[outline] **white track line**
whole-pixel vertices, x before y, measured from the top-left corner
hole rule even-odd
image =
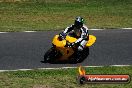
[[[66,69],[75,68],[79,68],[77,67],[61,67],[57,68],[36,68],[39,70],[53,70]],[[23,71],[34,70],[36,69],[17,69],[15,70],[0,70],[0,72],[15,71]],[[110,65],[108,66],[115,67],[121,67],[132,66],[130,65]],[[82,66],[85,67],[106,67],[104,66]]]
[[[88,29],[91,30],[106,30],[104,29]]]
[[[132,28],[120,28],[123,29],[132,29]]]
[[[0,72],[4,72],[11,71],[19,71],[17,70],[0,70]]]
[[[7,32],[0,32],[1,33],[9,33]]]
[[[36,31],[23,31],[26,32],[38,32]]]
[[[121,67],[130,66],[132,65],[111,65],[109,66]]]
[[[91,30],[98,30],[96,31],[101,30],[108,30],[106,29],[88,29]],[[38,32],[36,31],[22,31],[25,32],[30,32],[28,33],[34,32]],[[117,28],[120,29],[132,29],[132,28]],[[0,32],[1,33],[12,33],[10,32]],[[116,29],[116,28],[115,27],[115,29]]]

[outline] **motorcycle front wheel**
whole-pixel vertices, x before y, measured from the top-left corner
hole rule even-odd
[[[51,48],[45,53],[44,58],[44,63],[54,63],[56,60],[58,54],[56,49],[52,48]]]

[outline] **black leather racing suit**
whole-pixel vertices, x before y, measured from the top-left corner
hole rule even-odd
[[[77,40],[75,43],[77,46],[78,44],[78,50],[81,51],[82,51],[88,40],[88,35],[89,35],[87,26],[85,25],[84,25],[80,28],[79,29],[77,28],[76,27],[74,24],[70,26],[65,29],[62,33],[65,35],[69,34],[70,35],[78,39]]]

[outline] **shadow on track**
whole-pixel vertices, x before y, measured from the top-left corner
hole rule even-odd
[[[82,63],[85,59],[82,61],[77,63],[75,62],[63,61],[50,62],[41,61],[39,62],[44,63],[57,64],[75,64]]]

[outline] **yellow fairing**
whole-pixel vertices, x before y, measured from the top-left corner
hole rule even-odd
[[[93,35],[89,35],[89,41],[87,42],[86,47],[89,47],[95,43],[96,39],[97,38]],[[77,42],[77,39],[73,37],[67,36],[66,35],[66,40],[70,42],[71,43],[75,42],[76,40]]]
[[[86,45],[86,47],[89,47],[95,43],[96,39],[97,38],[93,35],[89,35],[89,40]]]
[[[75,42],[77,39],[73,37],[67,36],[66,35],[66,40],[71,43]]]
[[[66,40],[59,41],[58,39],[59,35],[56,35],[53,39],[52,43],[58,47],[64,47],[66,45],[66,41],[70,42],[71,43],[75,42],[77,39],[73,37],[67,36],[66,35]],[[90,47],[93,43],[94,45],[94,43],[96,39],[96,37],[92,35],[89,35],[89,40],[87,44],[86,43],[86,47]]]
[[[66,44],[66,40],[59,41],[58,39],[59,35],[56,35],[53,39],[52,43],[58,47],[64,47]]]

